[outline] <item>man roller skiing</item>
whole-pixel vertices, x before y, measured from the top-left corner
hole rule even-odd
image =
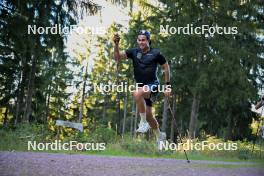
[[[157,77],[157,67],[159,63],[164,71],[164,77],[166,85],[164,91],[165,96],[170,96],[171,91],[170,78],[170,73],[169,66],[165,58],[158,49],[151,48],[150,34],[147,30],[141,30],[138,34],[137,39],[138,48],[132,48],[128,49],[124,52],[119,52],[119,46],[120,36],[117,34],[115,34],[114,39],[115,46],[114,47],[114,56],[117,61],[128,58],[132,59],[133,63],[134,71],[134,77],[138,86],[138,87],[133,93],[134,98],[136,102],[141,119],[139,125],[138,129],[136,131],[140,133],[146,133],[151,127],[154,132],[158,142],[166,140],[166,133],[160,131],[158,122],[152,113],[152,105],[158,92],[159,81]]]

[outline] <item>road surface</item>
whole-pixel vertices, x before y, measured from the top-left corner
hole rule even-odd
[[[139,175],[142,176],[178,176],[176,175],[192,176],[264,176],[264,167],[244,163],[232,162],[210,161],[193,161],[189,164],[184,160],[153,158],[122,157],[110,156],[99,156],[93,155],[71,154],[45,153],[39,152],[0,152],[0,176],[62,176],[66,175],[73,176],[135,176]]]

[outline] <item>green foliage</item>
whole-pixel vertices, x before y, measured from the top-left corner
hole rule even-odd
[[[154,145],[148,141],[128,141],[121,143],[121,147],[125,150],[129,150],[127,151],[132,152],[136,154],[150,154],[156,151],[155,149],[155,145]]]
[[[74,136],[66,137],[61,141],[63,142],[76,141],[80,143],[91,142],[103,142],[107,143],[106,150],[98,152],[98,153],[94,151],[91,153],[124,156],[134,156],[155,157],[178,158],[184,159],[184,155],[183,151],[176,151],[172,150],[164,151],[159,151],[157,148],[157,144],[155,140],[148,140],[140,138],[135,139],[130,137],[129,135],[125,135],[124,138],[117,138],[114,131],[103,126],[100,126],[96,131],[88,135],[84,133],[78,133]],[[252,151],[253,143],[245,140],[243,141],[225,141],[221,138],[219,138],[212,136],[208,136],[203,139],[203,141],[208,141],[208,143],[212,143],[217,144],[223,142],[233,143],[237,143],[238,148],[235,150],[225,151],[227,150],[210,150],[206,147],[205,150],[188,150],[187,153],[191,161],[192,160],[198,159],[215,160],[229,160],[244,161],[263,160],[264,155],[263,154],[264,150],[263,146],[262,141],[257,141],[255,144],[253,154]],[[42,125],[36,124],[27,125],[29,124],[21,124],[15,129],[0,129],[1,140],[0,141],[0,151],[10,151],[14,150],[19,151],[27,151],[27,141],[36,141],[37,143],[54,142],[55,138],[51,139],[46,137],[50,135],[50,131]],[[62,151],[54,151],[56,152],[67,153],[67,151],[60,150]],[[197,139],[195,142],[200,142],[202,141]],[[185,142],[188,139],[184,139]],[[70,151],[73,153],[76,151]],[[262,155],[259,153],[262,152]]]
[[[102,125],[98,126],[95,130],[89,137],[93,142],[98,142],[111,143],[115,143],[116,141],[116,133],[115,131],[104,126],[100,126]]]
[[[0,150],[20,150],[24,151],[27,150],[27,142],[29,141],[44,142],[48,141],[46,137],[51,135],[51,132],[48,130],[46,125],[33,123],[31,124],[26,123],[22,123],[18,125],[13,129],[5,128],[1,128],[0,131],[1,140],[0,143]]]
[[[251,112],[251,103],[255,102],[258,92],[263,84],[263,40],[258,36],[263,35],[263,5],[259,0],[246,1],[242,3],[240,1],[218,0],[210,1],[160,0],[161,5],[158,7],[145,1],[139,3],[140,12],[131,12],[131,19],[129,23],[128,33],[122,33],[120,46],[122,50],[132,47],[136,47],[137,30],[146,29],[151,32],[152,47],[158,47],[169,62],[171,70],[171,80],[176,101],[176,111],[177,121],[183,133],[187,131],[190,121],[190,114],[194,97],[199,98],[197,133],[201,132],[233,140],[252,139],[252,133],[250,125],[257,116]],[[124,124],[126,128],[130,125],[131,134],[135,125],[133,121],[133,100],[128,94],[115,92],[105,93],[96,92],[92,89],[83,89],[79,87],[83,82],[83,87],[90,88],[94,85],[125,82],[133,84],[132,62],[128,59],[118,63],[113,59],[113,47],[112,38],[114,33],[121,31],[125,27],[114,23],[108,30],[106,36],[100,36],[96,44],[99,51],[93,61],[93,66],[91,74],[83,70],[88,67],[81,65],[81,60],[91,52],[91,41],[86,38],[89,43],[85,47],[85,53],[78,53],[78,61],[73,60],[65,52],[65,36],[57,35],[27,35],[16,30],[27,31],[27,24],[33,24],[47,26],[59,23],[63,27],[77,23],[76,4],[73,0],[67,0],[60,3],[45,1],[38,2],[29,0],[21,1],[4,0],[11,10],[0,7],[0,16],[2,23],[0,30],[0,125],[6,127],[18,125],[22,121],[38,122],[44,125],[40,127],[18,127],[17,132],[27,135],[39,135],[41,129],[48,126],[50,131],[49,139],[53,140],[57,129],[54,124],[56,119],[71,120],[75,121],[82,112],[85,123],[85,134],[77,133],[68,129],[63,129],[65,140],[72,138],[82,141],[89,139],[108,142],[115,141],[116,135],[114,131],[102,126],[108,124],[120,134],[125,106],[125,101],[127,97],[127,112],[126,116],[130,116]],[[165,35],[160,33],[160,25],[174,27],[185,26],[192,23],[194,27],[203,25],[236,26],[239,34],[210,36],[198,35],[169,34]],[[137,152],[151,148],[149,143],[145,149],[142,143],[128,143],[122,144],[125,149]],[[162,114],[162,101],[158,101],[155,105],[155,115]],[[66,90],[75,86],[77,92],[74,96]],[[84,97],[83,111],[80,112],[80,98]],[[241,150],[241,158],[246,158],[248,150]],[[93,6],[89,6],[92,14],[96,12]],[[162,74],[158,74],[163,84]],[[79,70],[76,76],[73,70]],[[40,134],[48,132],[44,129]]]
[[[0,85],[1,94],[0,99],[0,109],[7,108],[6,115],[0,114],[2,123],[11,123],[13,126],[22,121],[35,121],[45,123],[49,116],[57,118],[61,118],[66,115],[67,106],[70,94],[66,90],[72,83],[73,73],[68,66],[75,64],[65,51],[65,36],[59,34],[55,35],[50,33],[44,34],[27,34],[28,30],[28,25],[36,25],[36,27],[50,27],[56,25],[63,27],[67,27],[76,23],[80,16],[85,12],[89,14],[95,14],[98,10],[98,6],[88,3],[83,4],[72,0],[60,1],[46,1],[38,2],[29,0],[21,1],[5,0],[1,1],[0,12],[0,17],[2,21],[0,28]],[[81,13],[77,9],[82,11]]]
[[[132,16],[133,18],[130,23],[130,27],[128,36],[133,38],[134,31],[140,28],[147,28],[152,34],[152,42],[154,46],[158,46],[166,57],[170,64],[173,89],[174,94],[178,97],[177,110],[177,116],[179,121],[183,121],[182,127],[186,130],[190,123],[189,118],[194,97],[198,97],[200,103],[197,111],[199,122],[197,132],[204,130],[208,134],[223,136],[227,139],[240,140],[244,138],[251,138],[251,132],[249,127],[255,114],[251,112],[251,105],[256,99],[257,93],[261,88],[263,84],[263,77],[261,73],[264,66],[262,54],[263,50],[262,40],[257,37],[263,27],[262,23],[259,17],[263,17],[262,7],[264,6],[258,1],[253,1],[241,3],[240,1],[185,1],[183,0],[171,1],[160,0],[162,9],[144,1],[140,1],[143,8],[146,12],[143,14],[139,13]],[[214,26],[237,27],[239,34],[227,35],[207,35],[160,34],[160,25],[174,27],[183,27],[190,23],[195,27],[206,25]],[[250,20],[249,16],[256,21]]]

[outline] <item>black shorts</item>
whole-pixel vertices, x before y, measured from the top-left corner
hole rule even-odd
[[[150,96],[150,98],[144,98],[145,101],[147,106],[153,107],[152,106],[152,105],[156,100],[158,94],[158,90],[159,82],[157,81],[153,82],[155,83],[146,84],[146,86],[148,86],[151,91]]]

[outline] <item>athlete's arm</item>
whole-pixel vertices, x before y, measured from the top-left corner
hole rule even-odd
[[[170,69],[168,64],[167,62],[162,65],[161,66],[164,73],[164,79],[166,84],[165,93],[164,91],[165,96],[169,97],[171,95],[171,91],[170,78]]]
[[[157,56],[157,62],[160,64],[164,74],[164,80],[166,85],[165,92],[164,91],[165,96],[170,96],[171,92],[170,76],[170,70],[169,65],[164,56],[160,53]]]
[[[169,83],[170,81],[170,71],[168,63],[167,62],[162,65],[161,66],[164,73],[164,79],[165,83]]]
[[[125,52],[120,52],[119,46],[120,36],[117,34],[115,34],[114,37],[114,57],[116,61],[119,61],[123,58],[127,58],[127,56]]]

